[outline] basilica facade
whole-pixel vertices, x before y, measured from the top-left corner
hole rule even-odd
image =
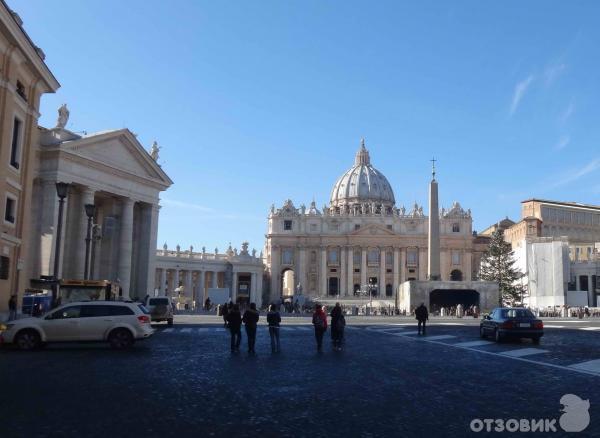
[[[405,282],[429,280],[467,282],[477,279],[481,256],[487,247],[488,238],[477,236],[472,229],[472,218],[470,210],[465,210],[456,201],[449,210],[439,210],[439,278],[428,278],[428,236],[429,218],[416,202],[411,208],[397,207],[393,190],[385,176],[371,164],[371,158],[363,140],[355,157],[354,164],[338,178],[332,188],[329,205],[318,209],[313,201],[308,208],[288,200],[279,208],[271,207],[265,246],[265,261],[270,280],[269,299],[273,301],[302,294],[307,297],[325,299],[330,298],[351,299],[365,293],[391,303],[396,300],[400,285]]]

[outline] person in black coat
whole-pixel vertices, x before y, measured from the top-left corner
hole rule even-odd
[[[245,311],[242,319],[244,323],[248,339],[248,351],[251,355],[255,353],[255,344],[256,336],[257,324],[259,320],[259,314],[256,308],[255,303],[250,303],[250,308]]]
[[[335,307],[331,310],[331,336],[334,350],[341,350],[344,334],[345,322],[345,318],[343,312],[339,303],[336,303]]]
[[[418,334],[421,334],[421,330],[423,335],[425,335],[426,329],[426,322],[428,319],[428,311],[424,303],[421,303],[415,310],[415,316],[418,322]]]
[[[239,308],[237,304],[233,306],[232,310],[227,313],[226,318],[226,323],[230,331],[231,337],[231,352],[239,352],[239,348],[241,341],[241,333],[242,317]]]

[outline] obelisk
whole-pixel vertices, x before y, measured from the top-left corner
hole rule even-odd
[[[440,231],[439,222],[438,197],[438,185],[435,179],[435,159],[432,159],[432,179],[429,186],[429,222],[428,245],[428,280],[433,281],[437,281],[441,279],[440,272],[440,239],[439,235]]]

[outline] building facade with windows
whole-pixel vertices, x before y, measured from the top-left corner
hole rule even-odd
[[[355,157],[354,165],[340,176],[333,186],[328,206],[318,209],[313,201],[307,209],[304,205],[297,206],[289,199],[279,208],[272,206],[269,214],[265,248],[265,261],[270,278],[269,300],[275,300],[301,294],[310,297],[355,297],[367,290],[379,300],[395,300],[399,285],[406,281],[428,280],[428,217],[417,202],[411,208],[397,207],[393,190],[384,175],[371,164],[370,155],[363,141]],[[470,281],[477,278],[481,256],[487,247],[488,239],[473,235],[471,211],[464,210],[457,201],[448,209],[439,210],[440,261],[440,281]]]
[[[43,94],[55,92],[60,86],[44,61],[45,56],[41,49],[34,44],[23,29],[20,17],[8,7],[4,1],[0,0],[0,213],[3,217],[0,221],[0,312],[7,312],[7,304],[10,294],[19,293],[19,302],[29,281],[27,274],[27,262],[30,255],[26,240],[30,234],[30,216],[32,200],[32,187],[34,175],[34,150],[38,140],[38,124],[40,99]]]
[[[528,287],[529,294],[528,303],[531,307],[541,308],[566,305],[577,306],[585,305],[596,307],[600,305],[600,206],[538,199],[530,199],[522,202],[521,220],[504,231],[505,240],[510,243],[515,253],[518,266],[524,274],[523,281]]]

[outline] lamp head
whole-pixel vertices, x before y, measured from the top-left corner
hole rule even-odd
[[[57,182],[56,185],[57,194],[59,198],[63,199],[67,196],[69,185],[68,183],[62,182]]]
[[[95,205],[93,204],[85,204],[85,211],[88,218],[92,218],[94,216],[95,210]]]

